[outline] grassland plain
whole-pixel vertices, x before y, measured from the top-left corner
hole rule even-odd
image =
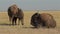
[[[24,11],[24,25],[22,27],[21,22],[19,26],[18,25],[14,26],[9,26],[10,23],[8,17],[7,12],[0,12],[0,34],[60,34],[60,11],[59,10],[53,11],[55,10],[51,11],[52,10],[48,11],[50,10],[46,10],[44,11],[39,11],[39,13],[48,13],[52,15],[53,15],[54,19],[56,20],[56,24],[57,24],[56,28],[49,28],[51,29],[45,28],[33,29],[31,25],[30,26],[30,22],[31,16],[35,13],[37,12],[35,11]]]

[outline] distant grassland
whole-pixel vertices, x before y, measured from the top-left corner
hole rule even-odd
[[[46,10],[46,11],[42,11],[43,10],[39,11],[39,13],[49,13],[49,14],[53,15],[54,18],[56,20],[56,24],[57,24],[56,28],[59,29],[59,32],[60,32],[60,11],[48,11]],[[23,11],[24,12],[24,23],[26,27],[31,27],[30,23],[31,17],[34,13],[36,13],[36,11]],[[9,19],[8,19],[8,15],[7,12],[0,12],[0,24],[10,24]],[[0,26],[0,28],[6,28],[6,26],[3,26],[4,27]],[[34,33],[30,32],[30,34],[34,34]],[[38,34],[43,33],[43,32],[40,32]],[[24,30],[21,30],[21,31],[23,31],[22,33],[24,32]],[[13,33],[9,30],[9,32]],[[28,29],[29,31],[32,31]],[[51,32],[49,32],[50,34]],[[8,25],[7,26],[9,27]],[[21,25],[20,26],[22,27]],[[14,28],[13,26],[11,28],[13,27]],[[15,29],[17,29],[15,28]],[[17,26],[16,26],[17,27]],[[8,29],[9,29],[9,28]],[[3,30],[3,29],[2,29]],[[20,29],[19,29],[20,30]],[[47,31],[48,32],[48,31]],[[19,32],[18,33],[19,33]],[[36,33],[35,34],[36,34]],[[53,33],[52,33],[53,34]]]

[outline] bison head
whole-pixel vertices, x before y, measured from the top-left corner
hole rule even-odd
[[[31,25],[36,26],[34,27],[38,27],[40,24],[40,14],[38,13],[36,13],[32,15],[31,20]]]

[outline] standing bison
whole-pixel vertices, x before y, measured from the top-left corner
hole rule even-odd
[[[24,18],[24,14],[22,10],[20,9],[14,4],[15,5],[10,6],[8,9],[8,11],[9,21],[13,23],[11,24],[14,25],[15,24],[16,26],[16,22],[18,18],[18,26],[21,19],[22,26],[24,23],[23,22]]]
[[[37,28],[38,27],[42,26],[43,27],[48,27],[46,28],[52,27],[52,28],[56,27],[56,22],[53,17],[53,16],[47,13],[41,13],[43,14],[36,13],[32,15],[31,20],[31,25]]]

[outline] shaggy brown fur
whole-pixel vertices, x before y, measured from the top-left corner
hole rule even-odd
[[[39,26],[46,27],[51,28],[49,27],[55,28],[56,26],[56,22],[51,14],[46,13],[38,14],[40,13],[36,13],[32,15],[31,20],[31,25],[35,27],[41,27]]]
[[[8,14],[10,22],[12,21],[12,25],[14,25],[14,22],[16,26],[17,17],[19,20],[18,21],[22,20],[21,21],[23,26],[23,20],[24,14],[22,10],[17,7],[17,5],[13,5],[9,7],[8,10]],[[19,23],[18,22],[18,24],[19,24]]]
[[[54,28],[55,26],[56,28],[56,22],[51,14],[45,13],[44,13],[40,14],[40,16],[42,21],[45,25],[45,26],[49,28],[50,27]]]

